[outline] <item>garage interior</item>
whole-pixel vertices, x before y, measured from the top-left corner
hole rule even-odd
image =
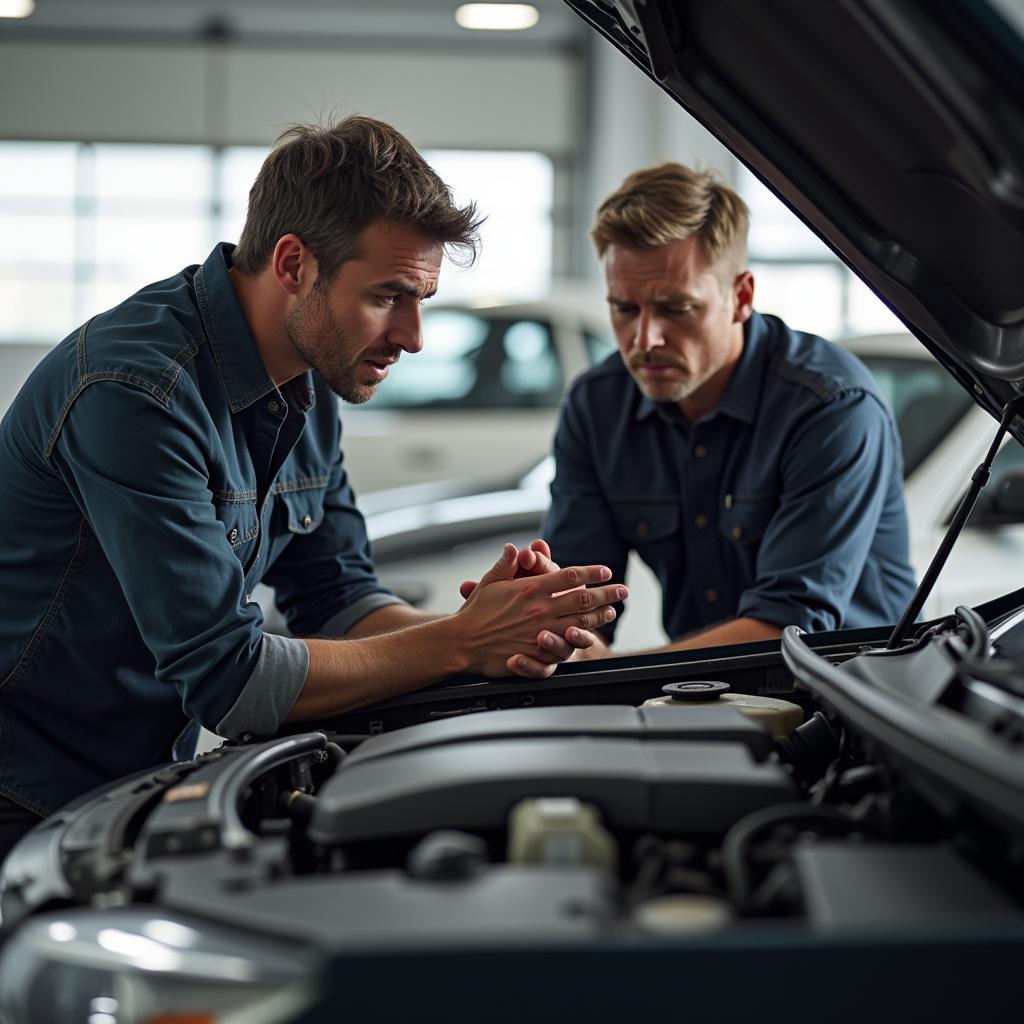
[[[751,259],[759,280],[759,307],[829,337],[901,330],[897,320],[728,151],[558,0],[539,0],[537,24],[522,31],[476,31],[458,26],[448,0],[304,0],[284,5],[265,0],[100,0],[39,0],[30,16],[0,18],[0,161],[0,233],[21,242],[0,258],[0,412],[7,406],[39,356],[90,314],[202,257],[213,242],[238,232],[250,178],[279,133],[290,124],[358,112],[390,121],[433,158],[462,201],[475,197],[491,223],[485,226],[483,256],[469,272],[447,267],[436,303],[543,301],[549,292],[582,296],[598,319],[606,318],[598,266],[587,233],[595,207],[633,169],[667,159],[715,169],[754,207]],[[656,583],[640,562],[630,568],[634,595],[622,627],[623,645],[636,648],[660,641]],[[441,571],[423,552],[384,572],[385,579],[418,592]],[[489,540],[461,545],[450,578],[491,558]],[[431,584],[426,606],[450,611],[457,599],[448,576]],[[425,463],[420,449],[406,460],[404,483],[421,482],[412,470]],[[357,493],[372,491],[354,473]]]
[[[379,692],[320,718],[279,714],[273,730],[202,732],[194,758],[176,752],[200,725],[179,684],[168,759],[53,809],[23,806],[42,820],[1,867],[0,960],[0,1017],[25,995],[12,1024],[35,1023],[32,1005],[88,1007],[88,1024],[274,1024],[321,999],[301,1024],[351,1017],[399,1021],[457,1005],[450,1019],[521,1019],[521,1001],[540,1019],[658,1017],[671,1005],[697,1016],[732,999],[748,1020],[784,973],[793,983],[783,1000],[828,1006],[832,1020],[880,1004],[880,1020],[963,1019],[985,977],[1010,978],[1022,944],[1024,616],[1018,577],[1024,550],[1024,447],[999,434],[982,386],[936,359],[881,299],[743,163],[562,0],[482,5],[433,0],[0,0],[0,358],[0,418],[40,360],[91,316],[238,239],[254,174],[287,127],[360,113],[395,125],[485,221],[475,266],[443,265],[437,294],[422,304],[424,351],[404,354],[365,406],[338,401],[345,458],[381,584],[412,606],[442,614],[459,610],[461,581],[478,578],[510,541],[523,550],[539,532],[550,498],[552,437],[571,381],[615,350],[603,269],[589,237],[596,208],[632,171],[668,160],[712,170],[748,203],[755,311],[840,344],[875,376],[880,451],[894,450],[885,490],[906,496],[910,573],[920,580],[986,457],[1002,504],[981,501],[917,618],[893,643],[890,624],[783,627],[765,636],[657,653],[669,629],[657,576],[631,551],[627,598],[609,661],[568,663],[540,682],[490,669],[454,673],[438,653],[431,686],[388,678]],[[293,537],[341,520],[335,431],[324,463],[275,485],[201,482],[217,545],[244,567],[229,610],[253,629],[257,682],[271,641],[297,646],[265,580],[288,544],[317,563]],[[682,495],[629,490],[631,547],[669,545],[689,529],[752,553],[782,501],[765,488],[716,487],[711,505],[687,505]],[[295,416],[299,373],[276,376],[254,355],[266,383],[251,416]],[[110,752],[160,718],[161,704],[139,700],[132,731],[107,712]],[[7,792],[8,689],[0,682],[0,828]],[[718,414],[689,417],[667,403],[704,468],[718,459],[689,428]],[[686,563],[690,584],[718,610],[720,582]],[[77,728],[67,671],[57,671],[54,706]],[[487,5],[524,19],[517,28],[472,24]],[[252,533],[224,521],[223,505],[253,507]],[[855,0],[835,7],[869,22],[887,5]],[[727,22],[739,6],[694,0],[692,9]],[[63,588],[28,643],[40,647],[67,591]],[[728,520],[735,492],[766,517]],[[121,963],[130,985],[107,984],[105,961]],[[262,551],[269,521],[285,539],[274,555]],[[1021,181],[994,177],[993,193],[1005,201]],[[778,0],[773,10],[801,19],[800,0]],[[806,508],[795,550],[807,562]],[[657,0],[614,0],[649,14]],[[371,609],[410,612],[388,595]],[[514,974],[507,1006],[494,996]],[[303,484],[321,501],[299,507]],[[993,985],[993,1015],[1009,986]],[[86,763],[71,743],[57,755]]]

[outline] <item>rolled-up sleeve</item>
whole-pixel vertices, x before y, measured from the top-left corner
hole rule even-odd
[[[237,739],[249,734],[260,736],[273,734],[289,714],[304,684],[309,664],[309,649],[303,640],[264,633],[259,658],[252,674],[235,702],[218,724],[215,730],[218,735],[231,739]]]
[[[881,516],[894,463],[901,455],[890,416],[875,395],[851,390],[811,412],[797,424],[783,455],[781,502],[766,527],[757,558],[755,582],[741,595],[736,615],[752,617],[782,627],[793,623],[810,632],[842,627],[844,613],[862,573]]]
[[[203,432],[206,421],[199,396],[186,385],[177,388],[168,403],[140,386],[104,379],[90,384],[77,396],[66,417],[52,455],[118,581],[142,639],[154,658],[155,680],[177,688],[185,714],[212,731],[227,725],[236,731],[271,732],[284,720],[305,680],[308,652],[300,640],[285,648],[264,636],[261,609],[246,598],[243,571],[216,513],[208,472],[210,438]]]

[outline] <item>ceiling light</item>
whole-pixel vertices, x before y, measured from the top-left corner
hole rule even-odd
[[[498,30],[511,31],[528,29],[536,25],[539,19],[539,12],[537,8],[528,4],[502,3],[468,3],[458,7],[455,12],[455,21],[461,27],[474,30]]]
[[[31,15],[35,9],[35,0],[0,0],[0,18],[25,18]]]

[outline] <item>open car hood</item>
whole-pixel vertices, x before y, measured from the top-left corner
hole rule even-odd
[[[565,0],[706,127],[808,224],[886,303],[985,409],[998,417],[1005,403],[1024,390],[1024,12],[1015,0],[830,0],[824,3],[781,0]],[[1011,432],[1024,441],[1024,425],[1018,418]]]

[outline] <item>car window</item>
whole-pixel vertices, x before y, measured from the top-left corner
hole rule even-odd
[[[584,330],[584,340],[589,364],[594,365],[602,361],[616,349],[616,344],[610,335],[597,334]]]
[[[969,395],[941,365],[919,359],[862,355],[861,359],[873,374],[883,397],[893,411],[901,438],[904,458],[904,475],[909,476],[966,413],[973,403]]]
[[[1024,470],[1024,447],[1010,436],[1002,446],[993,461],[988,484],[980,496],[968,522],[968,526],[984,525],[985,520],[999,494],[1001,480],[1008,472]]]
[[[994,481],[1004,474],[1011,470],[1024,469],[1024,447],[1011,437],[1006,442],[1001,448],[993,462],[990,480]]]
[[[520,396],[531,404],[548,400],[557,403],[561,389],[559,366],[548,327],[536,321],[522,321],[507,326],[502,339],[502,356],[500,376],[501,388],[506,395]]]
[[[549,325],[539,320],[484,316],[469,310],[425,309],[423,313],[423,349],[413,356],[406,354],[390,370],[387,382],[374,398],[373,409],[483,409],[557,406],[563,386],[561,365]]]

